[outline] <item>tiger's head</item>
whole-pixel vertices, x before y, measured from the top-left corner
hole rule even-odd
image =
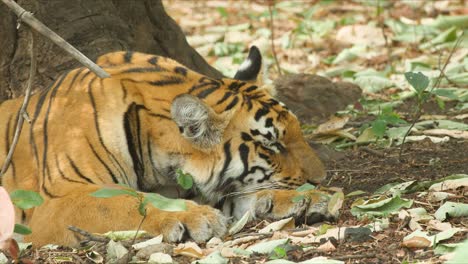
[[[194,151],[186,160],[184,170],[192,174],[200,190],[205,194],[221,197],[231,194],[239,194],[252,192],[263,189],[285,188],[290,189],[295,188],[305,183],[319,184],[325,177],[325,171],[321,162],[302,135],[300,124],[297,118],[285,105],[274,98],[272,91],[261,87],[257,84],[257,77],[261,68],[261,56],[257,47],[252,47],[247,58],[233,79],[223,79],[216,95],[209,89],[196,93],[179,95],[173,101],[171,107],[171,115],[179,130],[178,132]],[[208,93],[203,91],[210,91],[210,96],[204,96]]]

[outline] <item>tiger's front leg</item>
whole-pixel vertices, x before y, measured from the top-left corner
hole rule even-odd
[[[33,233],[25,237],[26,241],[33,242],[34,246],[39,246],[50,243],[73,246],[81,239],[74,233],[68,230],[68,226],[72,225],[92,233],[104,233],[109,231],[128,230],[136,230],[142,218],[138,211],[138,200],[133,197],[125,195],[108,198],[98,198],[88,195],[101,187],[92,185],[78,188],[72,193],[63,197],[46,200],[41,206],[36,208],[29,223]],[[203,206],[186,200],[187,210],[180,212],[169,212],[160,210],[150,205],[147,206],[147,216],[142,225],[141,229],[155,235],[163,234],[166,241],[175,242],[187,237],[191,238],[198,242],[203,242],[214,236],[222,236],[226,231],[227,220],[218,210],[208,206]]]
[[[262,190],[250,195],[232,199],[228,206],[232,206],[229,209],[234,217],[240,219],[248,210],[253,218],[264,219],[278,220],[289,217],[294,217],[296,222],[310,224],[322,221],[334,221],[338,219],[339,212],[330,213],[329,206],[331,195],[321,191],[315,190],[304,192],[299,192],[295,190]],[[227,208],[223,208],[225,213]]]

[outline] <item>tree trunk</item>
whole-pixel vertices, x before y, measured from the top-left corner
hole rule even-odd
[[[74,46],[92,60],[105,53],[117,50],[130,50],[160,55],[172,58],[192,69],[211,77],[217,78],[223,75],[207,64],[203,58],[188,44],[182,31],[172,18],[167,15],[162,4],[161,0],[75,0],[71,1],[41,0],[17,0],[18,4],[28,11],[33,12],[34,16]],[[0,2],[0,101],[22,95],[28,75],[30,60],[28,49],[29,37],[27,25],[23,25],[17,30],[17,18],[6,6]],[[37,71],[34,81],[34,88],[38,89],[49,85],[61,73],[79,65],[75,60],[43,36],[35,33],[35,47],[37,51]]]

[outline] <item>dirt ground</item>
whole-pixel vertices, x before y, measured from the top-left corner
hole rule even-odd
[[[468,173],[468,142],[461,140],[452,139],[444,144],[437,144],[433,143],[429,140],[407,143],[404,148],[401,161],[398,160],[400,147],[393,147],[386,149],[377,149],[370,147],[361,147],[354,149],[347,150],[341,153],[342,157],[337,160],[331,160],[327,163],[329,171],[329,181],[326,185],[342,187],[346,193],[358,190],[373,192],[387,183],[398,182],[432,180],[459,173]]]

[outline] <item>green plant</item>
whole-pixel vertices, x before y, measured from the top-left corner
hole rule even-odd
[[[121,195],[128,195],[134,197],[138,200],[139,204],[138,209],[140,215],[145,216],[146,214],[146,205],[149,203],[156,208],[166,211],[186,211],[186,206],[185,201],[180,199],[170,199],[155,193],[147,193],[139,192],[132,188],[126,185],[120,184],[115,186],[102,188],[90,194],[91,196],[99,198],[109,198]]]
[[[314,190],[316,187],[313,185],[309,183],[306,183],[300,186],[295,190],[298,192],[305,192],[310,190]],[[306,196],[302,194],[301,194],[294,197],[293,197],[292,201],[296,203],[302,201],[304,199],[306,199]]]
[[[90,196],[101,198],[110,198],[121,195],[128,195],[133,197],[138,200],[138,211],[142,218],[138,226],[137,230],[133,239],[132,244],[134,243],[138,235],[142,225],[147,215],[146,205],[149,203],[156,208],[166,211],[186,211],[186,206],[185,201],[180,199],[171,199],[155,193],[147,193],[139,192],[129,186],[123,184],[119,184],[114,186],[106,187],[100,189],[90,194]],[[128,256],[127,262],[131,261],[130,260],[130,253]]]
[[[19,208],[23,210],[31,209],[31,208],[39,206],[43,203],[43,199],[39,193],[32,191],[19,189],[14,191],[10,193],[10,197],[14,205]],[[31,229],[28,226],[20,224],[15,224],[14,232],[18,234],[27,235],[32,233]]]
[[[185,190],[191,189],[193,186],[193,176],[189,173],[187,173],[181,170],[182,169],[177,169],[176,172],[177,179],[177,183]]]
[[[400,146],[399,158],[401,161],[401,157],[405,140],[408,135],[418,119],[420,118],[422,111],[422,106],[424,102],[428,99],[429,95],[426,91],[429,85],[429,78],[420,72],[416,73],[412,72],[406,72],[405,77],[408,82],[414,89],[416,93],[417,104],[411,125],[410,126],[403,137],[401,147]]]
[[[287,256],[287,248],[286,250],[285,245],[283,245],[275,247],[272,253],[269,258],[272,259],[285,259]]]
[[[377,116],[377,118],[372,122],[370,126],[372,131],[377,137],[378,138],[382,138],[385,134],[389,125],[403,124],[407,122],[402,119],[401,119],[399,115],[392,110],[394,109],[390,106],[387,106],[381,110]]]

